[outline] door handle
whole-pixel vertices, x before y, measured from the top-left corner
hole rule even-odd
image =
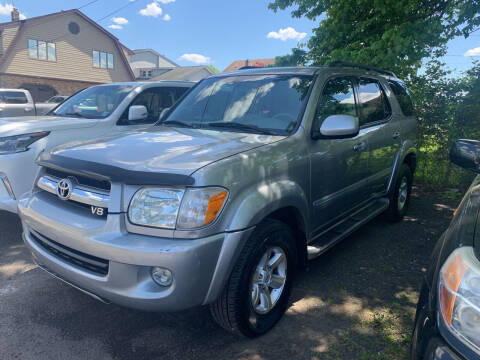
[[[366,148],[366,144],[365,142],[361,142],[356,144],[355,144],[353,148],[354,151],[360,152],[365,150]]]
[[[28,108],[28,107],[24,109],[26,112],[29,112],[33,110],[33,108]]]
[[[392,134],[393,139],[395,139],[399,138],[401,134],[399,133],[401,132],[397,131]]]

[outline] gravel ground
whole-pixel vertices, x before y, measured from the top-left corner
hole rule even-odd
[[[50,276],[34,266],[21,240],[21,227],[17,217],[0,211],[0,359],[183,359],[354,359],[406,359],[419,287],[435,242],[448,225],[457,201],[444,199],[440,193],[424,193],[417,190],[413,196],[409,213],[402,223],[391,224],[380,218],[373,221],[325,254],[311,263],[309,271],[299,274],[294,288],[291,305],[283,319],[269,334],[254,340],[237,338],[221,330],[211,320],[208,309],[201,307],[178,313],[147,313],[100,303]]]

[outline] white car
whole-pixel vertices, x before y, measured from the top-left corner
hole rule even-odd
[[[195,83],[183,81],[161,81],[157,82],[137,82],[115,83],[90,87],[72,96],[47,115],[36,117],[11,118],[0,119],[0,209],[17,213],[17,198],[31,190],[39,168],[35,163],[37,156],[44,151],[48,151],[55,146],[74,141],[83,141],[146,128],[158,121],[163,111],[170,107]]]

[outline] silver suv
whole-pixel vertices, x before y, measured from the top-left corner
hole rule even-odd
[[[407,88],[393,73],[361,65],[336,63],[329,67],[309,68],[268,68],[219,74],[201,81],[150,130],[59,147],[36,160],[42,167],[34,189],[19,201],[19,212],[23,221],[24,239],[39,265],[50,273],[98,299],[144,310],[171,311],[209,304],[214,319],[225,329],[251,337],[265,333],[280,319],[287,306],[295,272],[380,213],[386,212],[391,219],[399,221],[407,209],[416,162],[415,145],[417,126]]]

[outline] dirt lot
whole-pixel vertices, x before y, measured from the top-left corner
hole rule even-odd
[[[21,228],[17,217],[0,211],[0,359],[7,359],[234,359],[403,359],[407,357],[415,306],[422,274],[426,269],[434,244],[449,223],[456,201],[444,199],[441,194],[423,193],[416,190],[408,216],[403,222],[393,225],[381,219],[377,219],[312,263],[309,271],[299,274],[293,294],[292,304],[281,322],[267,335],[255,340],[239,339],[217,328],[211,319],[207,308],[197,308],[181,313],[161,314],[140,312],[111,305],[104,305],[55,279],[34,266],[21,240]]]

